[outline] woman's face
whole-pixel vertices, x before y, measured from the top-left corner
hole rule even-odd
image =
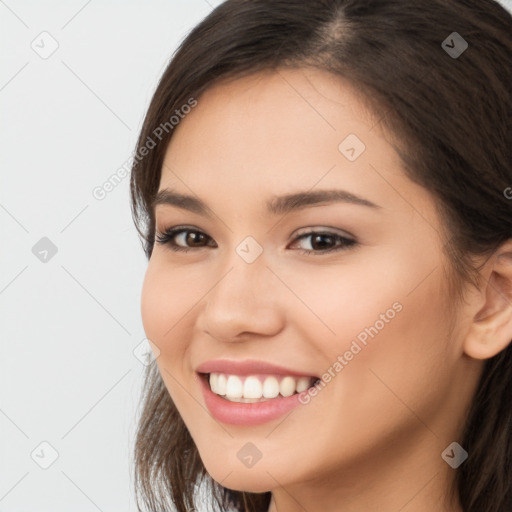
[[[440,454],[459,434],[461,417],[474,392],[468,359],[463,353],[464,319],[449,332],[455,310],[449,309],[440,224],[431,195],[406,177],[397,153],[380,132],[378,121],[365,111],[356,93],[330,74],[312,69],[289,70],[255,75],[215,85],[198,98],[198,104],[176,127],[162,169],[159,201],[155,208],[157,234],[178,226],[188,229],[154,245],[142,291],[142,318],[147,337],[161,350],[156,362],[166,386],[196,444],[207,471],[225,487],[258,492],[310,482],[319,489],[330,480],[368,489],[377,470],[405,467],[422,475],[422,481],[447,467]],[[314,389],[285,397],[316,379],[323,379]],[[241,401],[239,396],[259,397],[264,392],[267,399]],[[207,374],[224,374],[213,377],[215,393],[210,390]],[[171,198],[171,192],[191,199]],[[173,245],[189,251],[173,251]]]

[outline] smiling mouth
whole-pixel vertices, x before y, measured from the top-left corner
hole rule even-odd
[[[222,373],[200,373],[201,378],[204,379],[212,392],[220,397],[232,402],[245,403],[253,403],[262,402],[274,399],[282,399],[305,391],[313,386],[321,380],[316,377],[300,377],[281,375],[266,375],[262,374],[246,375],[237,375]]]

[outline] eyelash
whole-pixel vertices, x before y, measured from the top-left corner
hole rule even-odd
[[[175,236],[184,232],[198,233],[202,234],[211,239],[208,235],[199,230],[182,227],[175,227],[156,233],[155,242],[167,246],[174,251],[188,252],[194,249],[202,249],[208,246],[192,247],[182,247],[175,244],[174,240]],[[293,242],[315,235],[320,235],[332,237],[343,242],[342,245],[324,250],[315,250],[297,249],[301,254],[314,255],[318,255],[345,250],[358,244],[355,240],[347,238],[335,233],[322,231],[308,231],[310,232],[303,233],[294,239]]]

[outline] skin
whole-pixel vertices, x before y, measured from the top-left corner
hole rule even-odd
[[[188,252],[173,252],[168,245],[155,244],[143,285],[141,313],[146,335],[161,350],[157,363],[166,386],[194,440],[208,473],[225,487],[254,492],[273,491],[270,512],[308,511],[461,512],[459,501],[448,496],[456,472],[440,456],[450,443],[461,440],[461,430],[485,360],[503,349],[512,337],[510,305],[511,259],[497,256],[489,259],[483,271],[483,287],[466,289],[467,302],[456,309],[445,284],[450,267],[443,250],[442,225],[431,193],[406,178],[399,157],[354,89],[326,72],[307,68],[280,70],[217,83],[199,98],[198,104],[176,129],[165,156],[159,190],[167,188],[202,199],[213,213],[212,219],[171,205],[157,205],[155,212],[158,233],[183,224],[208,235]],[[288,416],[258,426],[244,427],[218,423],[207,411],[195,373],[198,364],[213,359],[260,359],[313,375],[322,375],[349,349],[353,340],[397,302],[403,307],[310,402],[293,410]],[[379,208],[339,202],[324,203],[277,216],[267,213],[264,203],[275,195],[321,189],[343,189],[377,204]],[[321,230],[357,240],[357,244],[328,254],[309,237],[296,239],[303,232]],[[353,163],[338,150],[339,143],[352,132],[367,148]],[[235,248],[249,235],[264,249],[261,255],[250,265],[239,256]],[[236,454],[249,441],[263,454],[256,464],[248,469]],[[184,236],[178,236],[175,243],[187,247]],[[315,254],[300,254],[299,249],[317,250]],[[340,243],[330,238],[327,247]]]

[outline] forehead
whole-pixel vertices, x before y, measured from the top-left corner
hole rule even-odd
[[[298,128],[303,127],[302,134],[310,136],[319,129],[321,133],[335,133],[339,136],[348,129],[364,131],[369,130],[378,136],[383,137],[379,124],[379,114],[375,115],[366,105],[367,100],[359,91],[346,81],[331,73],[313,68],[274,69],[266,70],[246,76],[224,79],[211,86],[199,97],[197,106],[185,118],[174,131],[173,140],[179,139],[178,134],[183,131],[183,125],[187,125],[188,132],[191,119],[201,124],[201,129],[208,127],[217,135],[222,131],[230,129],[238,132],[249,131],[254,137],[258,128],[264,127],[267,133],[279,134],[282,142],[286,134],[299,135]],[[295,126],[293,121],[301,121]]]
[[[216,178],[265,179],[290,172],[298,179],[327,170],[334,165],[343,165],[347,170],[361,165],[357,161],[351,162],[341,153],[339,146],[349,135],[356,136],[364,146],[365,158],[371,153],[379,155],[379,160],[386,156],[395,159],[395,167],[398,157],[380,130],[377,117],[364,105],[364,98],[350,86],[333,75],[323,71],[308,68],[265,71],[240,78],[224,80],[207,89],[198,99],[198,104],[176,127],[167,150],[162,171],[162,179],[173,179],[169,169],[194,170],[194,174],[208,174],[201,177],[207,180],[214,167]]]

